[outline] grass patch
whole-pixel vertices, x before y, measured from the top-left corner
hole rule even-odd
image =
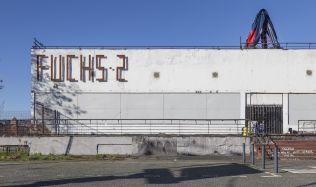
[[[120,155],[113,155],[99,154],[100,155],[96,155],[96,159],[99,160],[123,160],[127,157],[126,156]]]
[[[100,155],[102,154],[96,155],[58,155],[52,154],[44,155],[40,153],[30,154],[29,154],[25,152],[0,152],[0,161],[27,161],[46,160],[50,161],[53,160],[123,160],[127,158],[127,156],[119,155]]]

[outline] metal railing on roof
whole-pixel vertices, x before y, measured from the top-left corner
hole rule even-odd
[[[47,46],[41,45],[43,46],[35,45],[31,47],[34,49],[219,49],[263,49],[260,43],[254,48],[252,48],[246,47],[246,43],[241,43],[238,45],[222,45],[224,46],[218,45],[200,45],[192,46],[194,45],[168,46],[163,46],[165,45],[158,46],[148,45],[132,46],[134,45],[128,46],[121,45],[115,46],[97,46],[99,45],[91,46],[71,46],[73,45],[67,46]],[[280,49],[316,49],[316,43],[311,42],[307,43],[301,42],[287,42],[285,43],[280,43],[281,47]],[[276,49],[272,47],[271,47],[269,42],[268,45],[269,47],[266,49]]]
[[[177,135],[192,134],[230,134],[241,135],[242,129],[245,126],[246,120],[242,119],[46,119],[37,121],[34,123],[49,130],[48,132],[53,135],[94,135],[117,134],[121,135],[128,134],[173,134]]]

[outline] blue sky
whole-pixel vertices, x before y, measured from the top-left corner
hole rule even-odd
[[[174,45],[239,45],[239,38],[245,39],[256,14],[262,7],[267,9],[273,22],[280,42],[316,42],[316,0],[303,0],[297,1],[289,0],[165,0],[61,0],[0,0],[0,79],[5,80],[5,88],[0,91],[0,104],[5,100],[5,110],[15,111],[30,110],[31,98],[30,50],[34,36],[46,45],[134,45]]]

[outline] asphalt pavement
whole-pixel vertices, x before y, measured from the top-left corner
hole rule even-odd
[[[257,161],[255,166],[250,165],[249,161],[244,165],[240,158],[226,157],[221,156],[213,157],[207,157],[146,157],[134,159],[130,158],[122,161],[37,161],[0,162],[0,186],[7,186],[37,187],[42,186],[136,186],[214,186],[243,187],[262,186],[307,187],[316,186],[316,161],[280,161],[280,173],[273,173],[273,161],[267,161],[266,170],[261,169],[261,162]]]

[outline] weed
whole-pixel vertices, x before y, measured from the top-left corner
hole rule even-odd
[[[28,154],[30,153],[24,152],[0,152],[0,161],[17,160],[26,161],[45,160],[123,160],[127,157],[126,156],[120,155],[110,155],[106,154],[90,155],[58,155],[52,154],[44,155],[40,153]]]

